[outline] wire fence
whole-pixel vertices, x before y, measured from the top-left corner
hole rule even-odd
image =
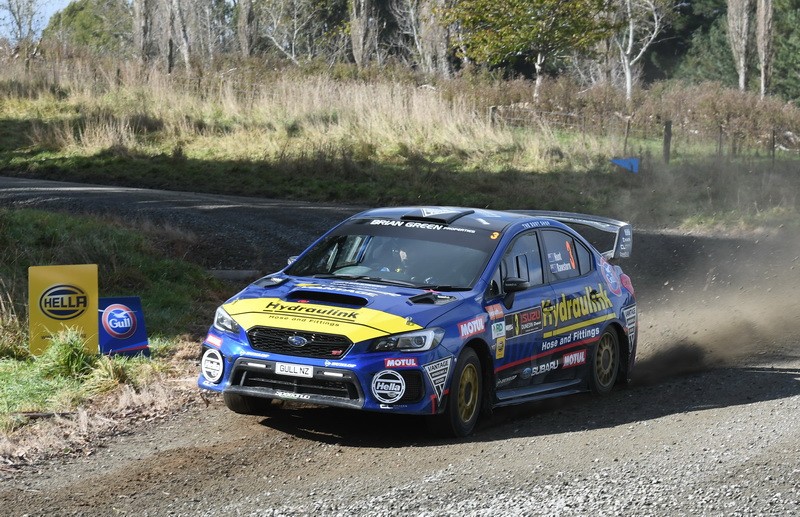
[[[800,132],[795,128],[772,126],[749,127],[738,124],[736,120],[715,121],[702,118],[695,119],[690,116],[682,116],[676,121],[659,117],[645,117],[627,116],[618,112],[590,114],[538,111],[526,103],[501,106],[490,106],[489,117],[492,124],[520,127],[542,127],[554,131],[570,132],[585,137],[613,138],[622,142],[621,153],[626,154],[638,144],[647,143],[651,146],[661,143],[663,160],[667,163],[677,150],[689,153],[693,151],[714,152],[719,156],[768,155],[774,159],[778,153],[800,155]]]

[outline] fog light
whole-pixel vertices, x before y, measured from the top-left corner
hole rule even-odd
[[[218,383],[221,379],[223,375],[223,359],[221,354],[218,350],[212,349],[207,349],[202,356],[201,365],[201,369],[204,376],[207,380],[213,383]]]

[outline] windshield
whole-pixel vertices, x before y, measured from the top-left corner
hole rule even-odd
[[[341,227],[318,243],[287,269],[286,273],[291,275],[350,279],[359,281],[376,282],[442,290],[470,289],[478,279],[499,240],[498,233],[477,229],[454,228],[439,224],[390,220],[356,220]]]

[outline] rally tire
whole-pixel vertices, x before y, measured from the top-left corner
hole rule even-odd
[[[599,394],[606,394],[611,392],[619,376],[621,359],[618,335],[613,329],[606,329],[594,348],[590,364],[590,388],[592,392]]]
[[[450,386],[450,390],[446,402],[446,407],[443,414],[432,417],[429,422],[429,427],[436,435],[454,437],[464,437],[469,435],[473,432],[481,411],[483,396],[483,379],[480,361],[475,351],[470,348],[465,348],[457,360]]]
[[[235,393],[229,393],[225,392],[223,395],[224,402],[228,409],[238,414],[263,416],[271,413],[275,409],[276,405],[272,399],[248,396]]]

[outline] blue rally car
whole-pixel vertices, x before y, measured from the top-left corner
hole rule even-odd
[[[603,394],[629,378],[634,364],[637,340],[637,312],[632,282],[613,261],[631,255],[633,229],[624,222],[576,213],[532,211],[507,212],[449,207],[378,208],[352,216],[322,236],[281,271],[258,280],[219,307],[204,343],[198,387],[222,393],[227,407],[240,414],[264,414],[276,398],[381,412],[427,415],[434,431],[462,437],[472,432],[481,413],[490,414],[492,408],[585,391]],[[609,251],[601,253],[582,235],[608,241]]]

